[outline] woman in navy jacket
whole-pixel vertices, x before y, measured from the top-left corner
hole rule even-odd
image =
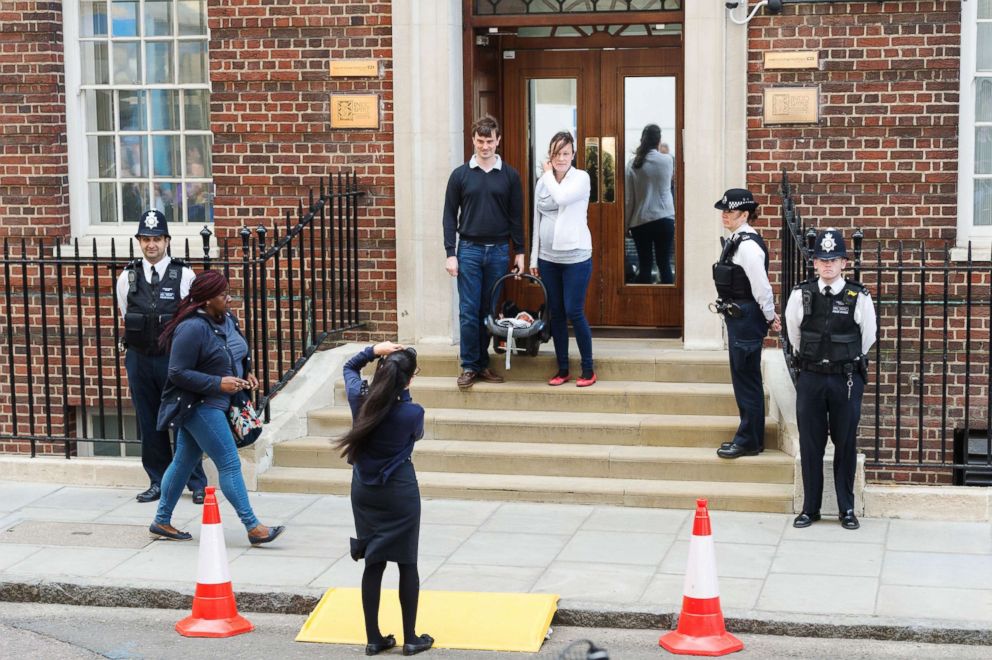
[[[267,543],[275,539],[285,528],[261,525],[251,508],[242,475],[240,461],[228,418],[232,394],[244,390],[258,388],[258,381],[252,373],[248,346],[235,318],[226,308],[229,300],[227,280],[218,271],[205,271],[196,277],[191,286],[189,296],[180,303],[175,318],[164,327],[160,340],[163,348],[170,346],[169,381],[163,393],[158,420],[159,429],[178,429],[175,455],[163,478],[162,493],[155,519],[149,529],[155,535],[174,540],[189,540],[193,536],[170,525],[172,513],[192,468],[205,451],[218,468],[221,489],[245,526],[251,545]]]
[[[348,399],[353,415],[353,428],[336,444],[353,468],[351,498],[357,537],[350,540],[353,560],[366,559],[362,582],[362,598],[367,638],[366,655],[375,655],[397,645],[393,634],[383,637],[377,625],[382,576],[388,560],[399,565],[399,592],[404,632],[403,655],[412,655],[430,649],[434,641],[429,635],[416,635],[415,628],[419,591],[417,562],[421,507],[419,487],[411,459],[414,443],[424,435],[424,409],[410,399],[409,386],[417,370],[416,350],[398,344],[383,342],[367,348],[350,359],[343,368]],[[380,357],[371,386],[361,378],[361,369],[376,358]]]

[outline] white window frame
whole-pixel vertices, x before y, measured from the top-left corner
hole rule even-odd
[[[957,248],[951,252],[955,260],[967,259],[967,248],[969,241],[975,241],[972,258],[986,260],[991,257],[989,243],[992,238],[992,225],[974,226],[975,137],[976,121],[975,114],[977,67],[978,0],[961,2],[961,42],[959,116],[958,199]]]
[[[98,252],[103,253],[109,246],[111,238],[130,238],[134,233],[127,224],[91,223],[88,175],[88,144],[86,132],[87,119],[84,91],[94,87],[82,85],[82,68],[80,28],[80,0],[64,0],[63,5],[63,18],[68,176],[71,237],[79,239],[81,253],[90,254],[95,238]],[[189,238],[192,252],[199,256],[200,232],[205,225],[213,231],[213,221],[195,222],[173,222],[169,228],[175,250]],[[167,86],[155,84],[154,88],[189,89],[189,85],[176,84]],[[127,243],[117,240],[118,253],[126,253]],[[147,90],[152,86],[137,85],[130,88]],[[185,167],[186,154],[181,153],[181,167]],[[212,239],[211,253],[216,253],[216,241]],[[213,91],[208,77],[205,89]],[[108,30],[112,19],[108,14]],[[206,40],[210,40],[209,25]],[[139,43],[146,43],[143,37]]]

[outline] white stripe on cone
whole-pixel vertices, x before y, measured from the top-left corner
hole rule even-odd
[[[700,536],[692,535],[690,538],[688,563],[685,577],[683,593],[687,597],[699,599],[709,599],[719,597],[715,556],[715,548],[712,535]]]
[[[231,582],[222,524],[205,524],[201,526],[197,579],[198,584],[221,584]]]

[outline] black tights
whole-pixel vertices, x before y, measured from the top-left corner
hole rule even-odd
[[[362,579],[362,599],[367,639],[369,643],[377,643],[383,640],[378,624],[378,617],[383,574],[386,567],[386,561],[375,563],[366,563]],[[420,585],[417,564],[399,564],[399,597],[402,615],[404,644],[418,642],[415,630]]]

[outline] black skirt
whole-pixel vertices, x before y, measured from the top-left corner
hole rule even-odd
[[[405,564],[417,564],[421,509],[420,491],[412,461],[404,461],[383,485],[365,485],[352,473],[351,500],[357,537],[351,539],[351,554],[354,561],[364,558],[368,564],[389,561]]]

